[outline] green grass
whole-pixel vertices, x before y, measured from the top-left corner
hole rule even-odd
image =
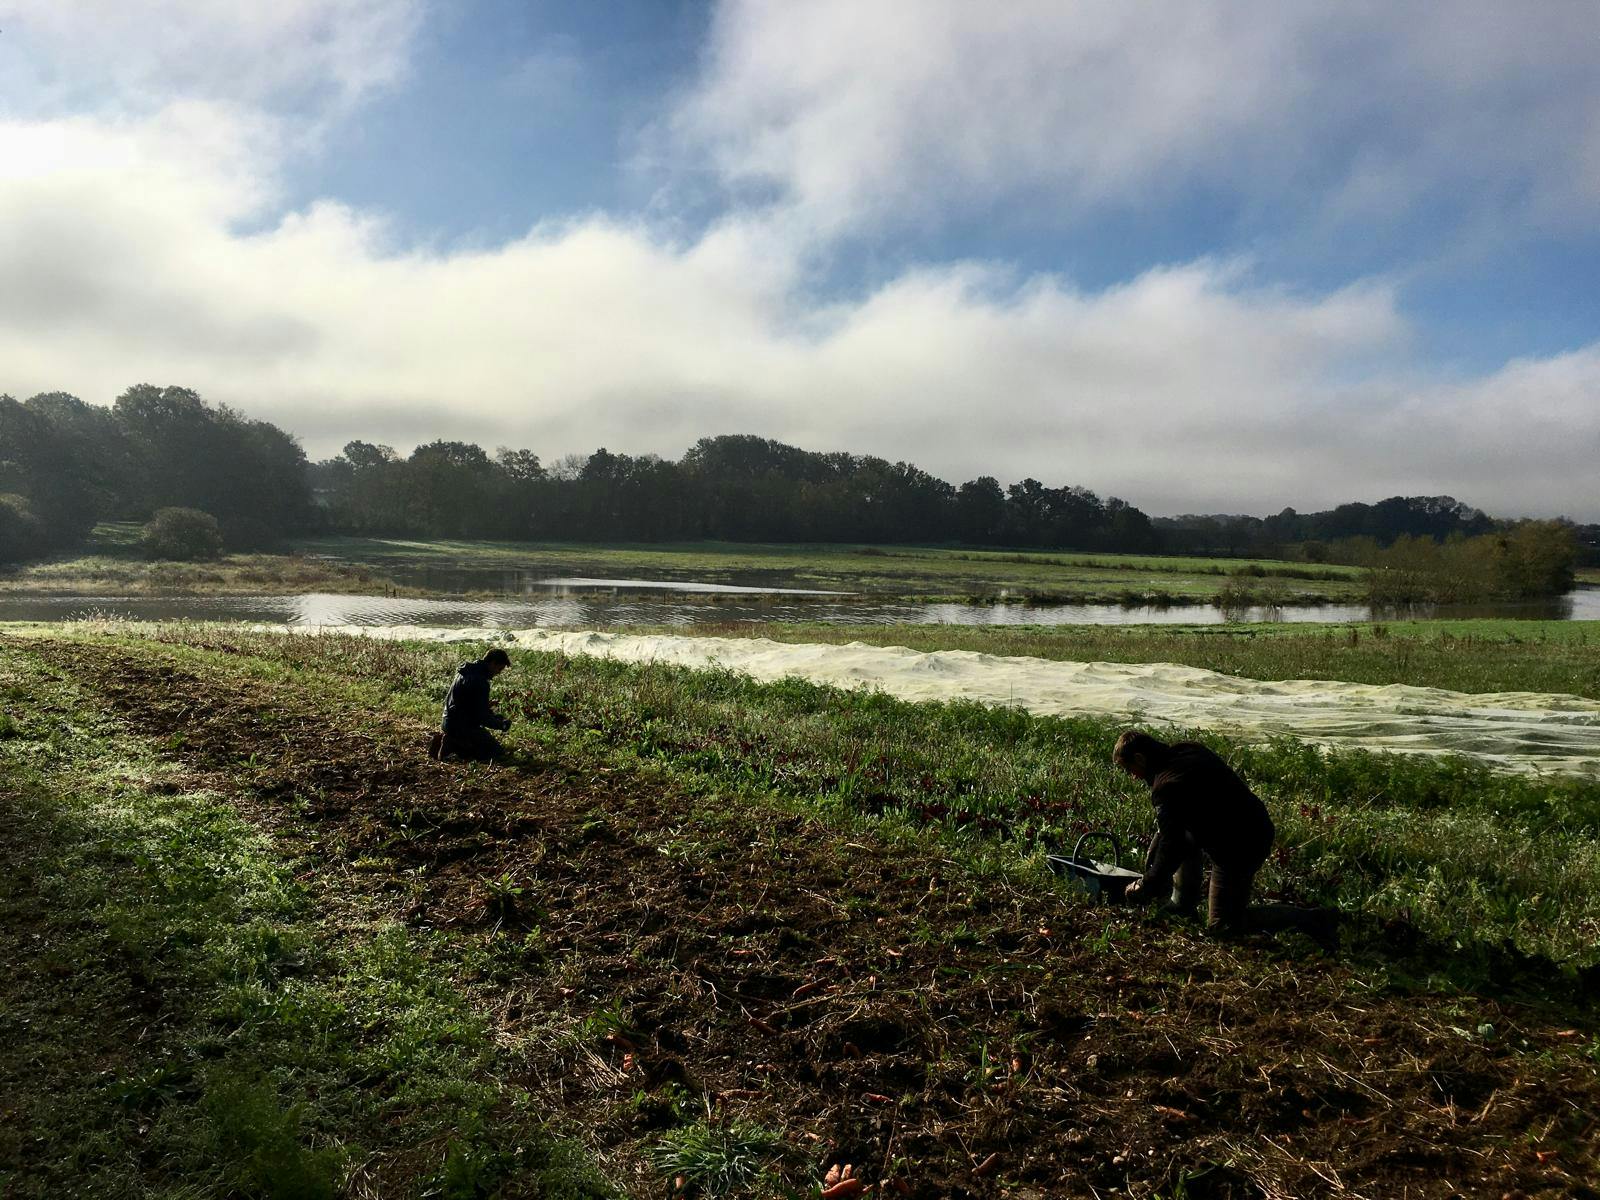
[[[86,553],[0,572],[0,592],[223,594],[322,592],[419,595],[430,594],[493,595],[505,592],[507,571],[529,578],[568,575],[692,580],[837,591],[916,601],[935,600],[1198,604],[1308,603],[1359,599],[1362,583],[1356,569],[1267,561],[833,545],[772,545],[710,542],[661,545],[614,545],[405,540],[349,537],[309,539],[292,544],[289,554],[232,554],[210,563],[150,563],[140,557],[124,526],[101,526]]]
[[[649,1157],[660,1176],[672,1183],[675,1192],[693,1188],[697,1194],[711,1196],[746,1194],[756,1189],[767,1194],[778,1194],[780,1189],[771,1169],[786,1148],[780,1135],[770,1130],[747,1124],[720,1127],[697,1121],[666,1133]]]
[[[16,716],[0,747],[0,993],[0,1194],[24,1196],[606,1195],[575,1146],[555,1138],[518,1084],[616,1038],[643,1043],[619,947],[544,946],[540,849],[474,877],[473,923],[410,928],[386,917],[422,882],[403,863],[329,854],[294,796],[262,812],[251,759],[233,763],[226,709],[208,715],[209,751],[137,737],[103,713],[117,681],[179,681],[194,700],[246,699],[253,734],[279,711],[335,732],[341,764],[371,752],[374,778],[425,765],[403,739],[433,719],[461,647],[335,637],[275,637],[232,628],[91,623],[32,630],[95,652],[53,656],[0,635],[0,709]],[[874,846],[917,879],[950,866],[975,888],[955,919],[912,899],[897,947],[948,945],[947,972],[989,935],[985,897],[1043,896],[1093,957],[1092,980],[1062,980],[1063,995],[1095,994],[1112,1041],[1206,986],[1195,978],[1233,951],[1181,936],[1157,917],[1090,913],[1058,892],[1039,851],[1104,825],[1136,847],[1150,832],[1148,793],[1107,762],[1117,726],[959,704],[915,704],[794,681],[763,685],[735,675],[521,652],[495,689],[515,725],[516,777],[492,767],[440,772],[439,812],[449,812],[451,779],[494,782],[574,809],[565,838],[602,834],[640,798],[673,814],[646,860],[717,885],[734,851],[741,870],[780,860],[787,818],[846,857]],[[1502,775],[1460,761],[1321,752],[1289,741],[1252,747],[1206,738],[1240,767],[1273,807],[1281,843],[1261,882],[1274,895],[1339,904],[1349,918],[1348,969],[1303,962],[1292,942],[1245,952],[1235,986],[1255,990],[1270,972],[1341,989],[1323,1021],[1370,1002],[1482,1012],[1508,1031],[1515,1002],[1538,1001],[1520,1030],[1593,1028],[1581,988],[1600,975],[1600,784]],[[641,1194],[665,1194],[679,1175],[696,1195],[789,1194],[832,1162],[833,1147],[799,1137],[795,1108],[728,1110],[677,1084],[623,1080],[599,1141],[626,1134]],[[576,980],[585,953],[598,957],[605,982],[557,1019],[494,1035],[491,1014],[534,971],[549,990]],[[998,1103],[1015,1044],[984,1035],[960,1042],[946,1066],[979,1104]],[[1000,952],[989,1006],[1019,1004],[1012,987],[1050,975],[1053,958]],[[865,889],[840,893],[854,929],[882,926],[875,867]],[[1135,946],[1151,953],[1128,996],[1117,983]],[[50,663],[115,661],[103,681],[92,664],[75,680]],[[923,991],[923,975],[860,998]],[[743,998],[731,990],[718,1005],[741,1027]],[[863,1135],[847,1122],[818,1132],[850,1140]],[[744,1059],[713,1086],[743,1085]],[[1538,1079],[1531,1051],[1517,1078]],[[1208,1031],[1216,1006],[1192,1009]],[[580,806],[623,797],[616,810]]]
[[[1524,691],[1568,693],[1600,699],[1600,622],[1481,620],[1340,624],[1269,623],[1185,626],[1017,626],[768,624],[736,623],[694,627],[642,627],[638,632],[734,637],[764,637],[783,642],[894,645],[923,651],[954,650],[1058,660],[1183,664],[1253,679],[1324,679],[1376,684],[1400,683],[1466,692]]]
[[[569,1147],[548,1135],[510,1084],[484,1023],[454,986],[446,948],[397,924],[326,908],[322,862],[290,860],[226,801],[163,763],[161,749],[126,733],[68,681],[0,644],[0,700],[23,716],[0,749],[0,941],[8,964],[0,986],[0,1193],[21,1198],[65,1195],[313,1198],[374,1190],[393,1195],[481,1196],[514,1174],[541,1181],[547,1196],[609,1195]]]
[[[980,868],[1039,870],[1041,847],[1067,847],[1083,829],[1110,828],[1132,847],[1144,844],[1151,822],[1147,792],[1108,763],[1118,724],[1103,720],[1042,717],[969,703],[913,704],[875,693],[847,692],[795,680],[763,685],[734,674],[514,651],[516,668],[499,686],[503,709],[523,717],[509,741],[530,763],[591,764],[596,770],[653,770],[714,803],[783,801],[909,835],[933,835]],[[1600,785],[1576,778],[1534,778],[1499,773],[1461,759],[1324,751],[1287,739],[1253,747],[1195,731],[1237,765],[1268,800],[1279,829],[1279,851],[1261,876],[1269,892],[1333,903],[1372,926],[1398,922],[1453,955],[1452,971],[1470,973],[1507,949],[1576,969],[1600,963]],[[227,668],[343,695],[350,705],[383,705],[425,720],[433,718],[453,666],[465,649],[334,637],[283,638],[211,631],[207,640],[246,651]],[[179,631],[173,653],[212,662],[213,653],[186,649]]]
[[[397,591],[391,582],[364,565],[335,563],[299,552],[230,554],[209,562],[151,562],[144,557],[139,545],[140,526],[133,523],[99,524],[80,553],[49,561],[0,568],[0,595],[9,592],[37,592],[97,595],[156,594],[229,594],[323,592],[380,593]]]

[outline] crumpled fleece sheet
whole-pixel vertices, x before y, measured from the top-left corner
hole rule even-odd
[[[1141,725],[1213,729],[1253,740],[1284,734],[1320,745],[1394,752],[1456,754],[1520,772],[1553,771],[1600,778],[1600,702],[1569,695],[1521,692],[1472,694],[1403,685],[1381,686],[1322,680],[1255,681],[1183,665],[1066,662],[963,651],[922,652],[900,647],[784,643],[761,639],[472,628],[341,626],[320,631],[445,643],[490,641],[541,651],[735,671],[766,682],[791,676],[846,688],[872,688],[911,701],[969,700],[992,705],[1014,705],[1038,714],[1113,716]],[[271,627],[280,632],[306,634],[305,628]]]

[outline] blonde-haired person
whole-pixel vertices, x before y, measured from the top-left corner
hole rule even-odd
[[[1170,892],[1170,902],[1182,912],[1194,912],[1204,891],[1204,869],[1210,868],[1207,927],[1227,931],[1298,929],[1331,950],[1337,946],[1336,916],[1330,911],[1279,905],[1249,905],[1254,878],[1270,853],[1276,831],[1265,804],[1221,757],[1199,742],[1167,743],[1141,731],[1129,730],[1119,736],[1112,759],[1119,768],[1150,786],[1157,828],[1147,855],[1144,876],[1130,885],[1123,897],[1131,903],[1159,901]]]

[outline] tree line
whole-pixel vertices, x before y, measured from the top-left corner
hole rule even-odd
[[[352,441],[338,457],[313,465],[312,484],[334,527],[378,535],[603,541],[960,542],[976,545],[1148,550],[1159,544],[1148,516],[1118,498],[1103,499],[1082,487],[1049,487],[1031,478],[1005,488],[991,476],[954,486],[909,463],[841,452],[815,453],[752,435],[701,438],[678,460],[613,453],[606,449],[546,466],[531,451],[502,449],[491,456],[475,444],[441,441],[422,445],[404,458],[385,446]]]
[[[316,526],[317,516],[310,489],[306,457],[294,437],[268,422],[253,420],[226,406],[212,406],[190,389],[141,385],[126,390],[109,409],[60,392],[38,394],[23,402],[0,394],[0,562],[39,557],[79,545],[99,520],[146,520],[156,511],[171,507],[201,510],[216,518],[225,545],[231,549],[253,549]]]
[[[1153,519],[1130,503],[1076,486],[1053,487],[1031,478],[1007,485],[988,475],[955,486],[909,463],[842,452],[815,452],[749,434],[701,438],[678,460],[598,451],[545,464],[534,451],[440,439],[401,455],[389,446],[353,440],[335,457],[310,463],[292,435],[183,388],[138,385],[105,408],[63,393],[44,393],[22,401],[0,395],[0,561],[17,561],[61,551],[81,543],[97,520],[145,521],[164,508],[196,509],[215,518],[221,543],[228,549],[260,549],[283,537],[311,533],[522,540],[957,543],[972,546],[1241,556],[1290,554],[1313,561],[1350,561],[1409,537],[1440,542],[1489,534],[1504,524],[1450,497],[1401,497],[1304,514],[1288,508],[1272,517],[1190,516]],[[1592,554],[1600,528],[1570,527]]]

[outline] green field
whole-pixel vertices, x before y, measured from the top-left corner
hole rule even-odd
[[[421,568],[468,570],[494,568],[607,577],[636,577],[738,582],[754,575],[771,584],[909,598],[1089,599],[1112,602],[1127,598],[1165,597],[1177,602],[1209,602],[1225,588],[1275,595],[1289,603],[1359,596],[1360,571],[1352,568],[1257,560],[1197,559],[1134,555],[1016,552],[909,547],[716,543],[611,545],[396,541],[373,539],[326,539],[302,544],[303,550],[396,573]]]
[[[507,767],[431,764],[421,749],[460,647],[94,624],[0,630],[0,926],[10,969],[0,980],[0,1042],[0,1190],[9,1195],[662,1196],[814,1196],[827,1168],[850,1160],[887,1195],[1323,1195],[1330,1162],[1355,1194],[1574,1196],[1600,1173],[1591,1115],[1600,1108],[1600,784],[1502,775],[1458,761],[1213,742],[1269,800],[1281,836],[1261,883],[1268,894],[1338,906],[1346,929],[1337,960],[1296,939],[1217,941],[1162,915],[1097,908],[1044,871],[1039,849],[1103,826],[1139,846],[1151,820],[1143,789],[1107,764],[1115,725],[672,669],[521,652],[496,691],[516,720]],[[1554,638],[1516,643],[1536,661],[1589,643]]]
[[[131,526],[102,526],[86,555],[19,568],[0,576],[0,590],[76,592],[90,594],[320,591],[417,594],[496,594],[506,589],[506,574],[686,580],[842,591],[882,598],[1130,603],[1306,603],[1359,599],[1362,583],[1356,568],[1248,560],[979,551],[930,548],[822,545],[813,546],[712,543],[618,546],[327,538],[296,542],[285,555],[230,555],[212,564],[147,563],[138,556]]]

